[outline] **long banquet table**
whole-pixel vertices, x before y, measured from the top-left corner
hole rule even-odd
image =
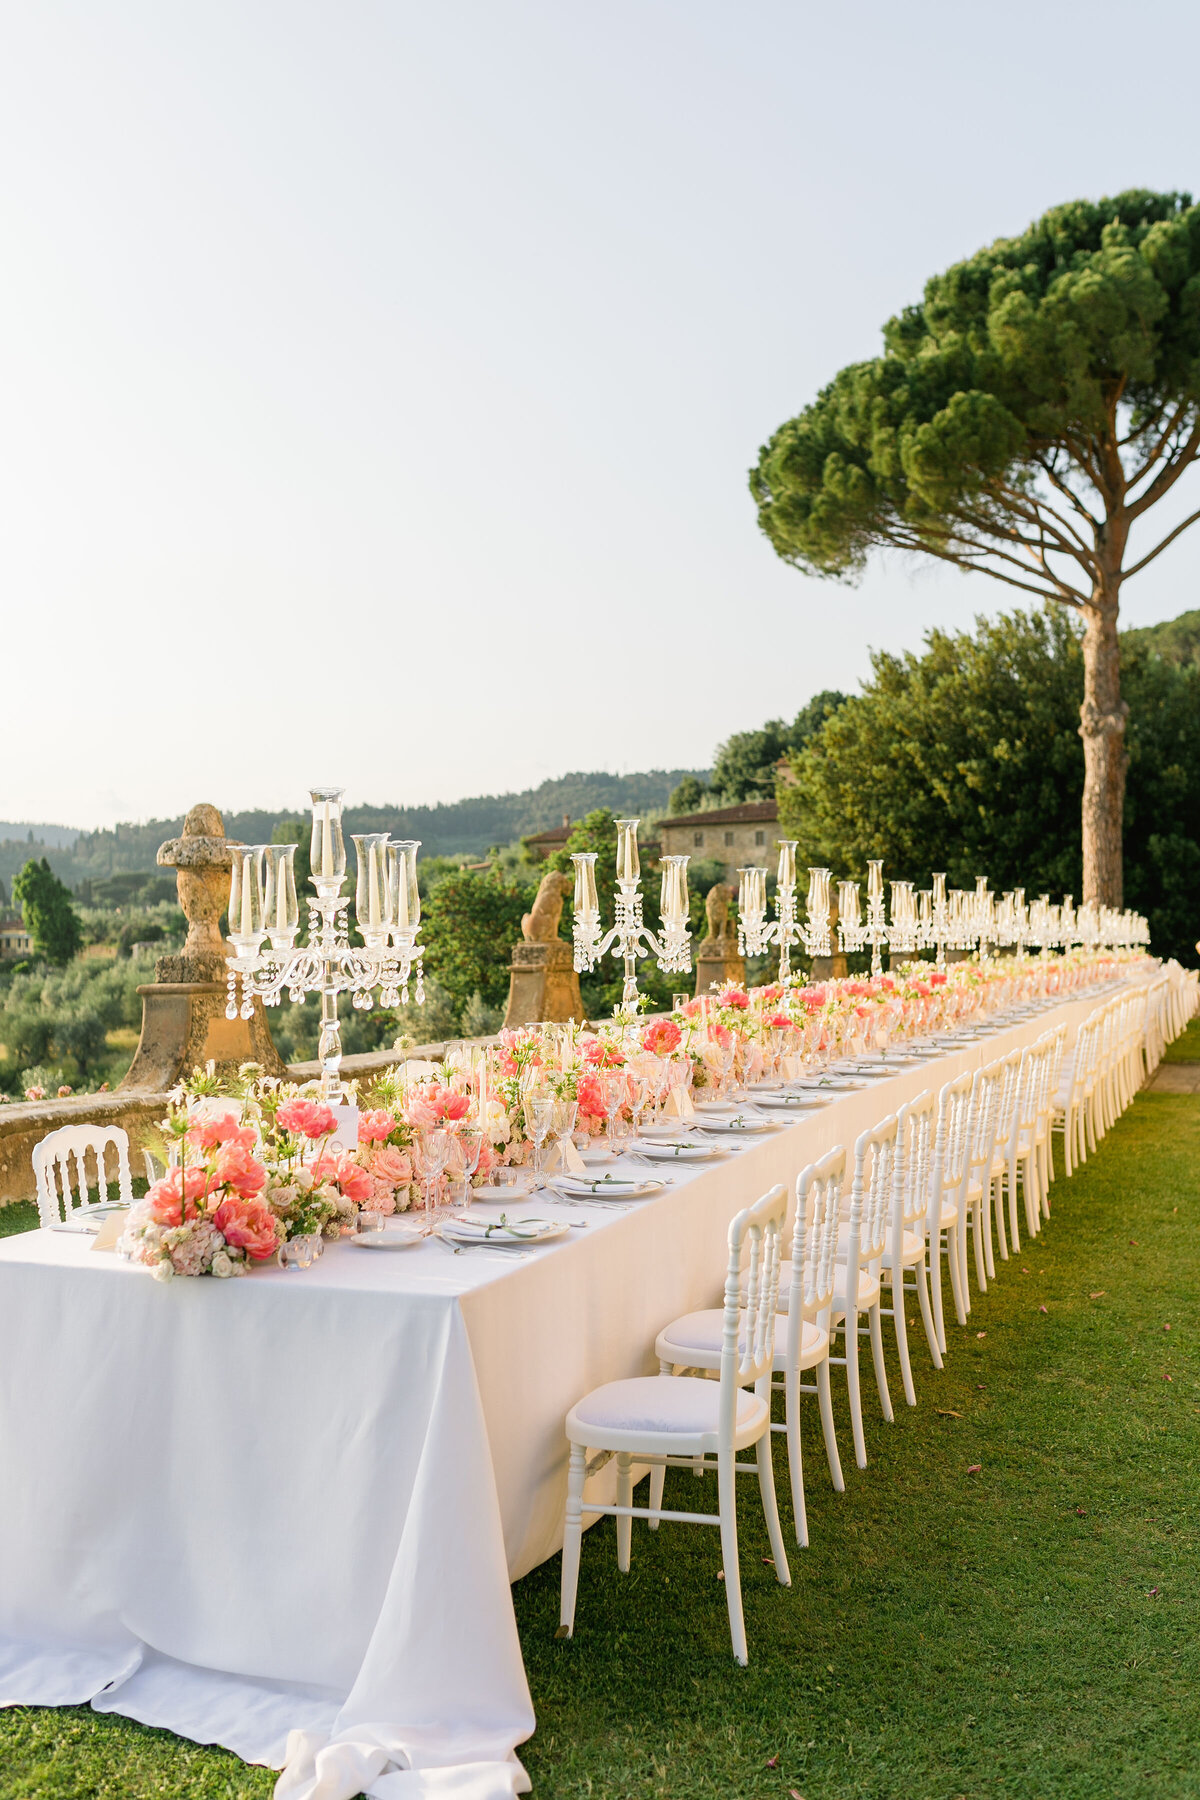
[[[79,1236],[38,1230],[0,1241],[0,1704],[88,1703],[282,1769],[278,1800],[403,1800],[430,1794],[489,1800],[529,1791],[515,1748],[535,1729],[508,1584],[560,1549],[566,1477],[565,1412],[596,1384],[654,1370],[652,1344],[664,1321],[720,1299],[728,1221],[743,1204],[917,1095],[1066,1021],[1071,1036],[1111,987],[1077,990],[1071,999],[859,1088],[707,1165],[673,1166],[664,1192],[633,1207],[564,1207],[539,1194],[536,1211],[574,1224],[566,1240],[527,1252],[453,1252],[441,1242],[375,1255],[339,1243],[306,1273],[264,1268],[243,1281],[159,1281]]]

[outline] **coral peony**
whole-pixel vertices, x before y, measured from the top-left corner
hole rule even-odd
[[[329,1182],[336,1184],[345,1199],[356,1205],[367,1204],[373,1191],[372,1175],[347,1155],[332,1157],[325,1152],[314,1165],[311,1171],[314,1183]]]
[[[198,1208],[195,1202],[204,1198],[209,1184],[208,1177],[203,1169],[195,1167],[182,1171],[178,1168],[169,1170],[165,1176],[151,1186],[145,1197],[145,1203],[154,1221],[162,1226],[177,1226],[181,1225],[181,1188],[186,1192],[186,1218],[193,1219],[198,1216]]]
[[[437,1090],[440,1110],[442,1119],[451,1122],[462,1120],[466,1117],[470,1108],[469,1096],[447,1087]]]
[[[600,1080],[596,1074],[580,1074],[577,1083],[578,1113],[585,1118],[602,1119],[607,1115]]]
[[[417,1091],[408,1101],[405,1115],[408,1123],[415,1129],[431,1128],[439,1122],[440,1112],[435,1098],[430,1093]]]
[[[750,1004],[748,995],[740,989],[734,988],[722,992],[719,996],[719,1004],[741,1010],[747,1009]]]
[[[335,1129],[335,1120],[330,1108],[326,1105],[307,1099],[293,1099],[282,1103],[276,1113],[276,1124],[278,1128],[315,1140],[332,1134]]]
[[[279,1240],[277,1219],[261,1200],[232,1197],[223,1201],[214,1214],[212,1223],[230,1246],[243,1250],[251,1260],[264,1260],[275,1252]]]
[[[242,1128],[233,1114],[225,1114],[214,1117],[203,1117],[187,1129],[186,1138],[189,1144],[205,1150],[211,1150],[225,1144],[238,1144],[248,1151],[253,1151],[256,1142],[254,1130],[247,1128]]]
[[[647,1050],[658,1056],[665,1056],[677,1048],[681,1041],[682,1033],[678,1024],[672,1019],[663,1019],[650,1023],[642,1033],[642,1043]]]
[[[358,1139],[360,1144],[383,1142],[396,1129],[396,1121],[392,1115],[384,1109],[365,1112],[360,1116],[358,1128]]]
[[[264,1165],[252,1156],[247,1148],[240,1143],[225,1143],[218,1151],[215,1162],[215,1185],[231,1187],[242,1198],[250,1198],[260,1193],[267,1180],[267,1171]]]

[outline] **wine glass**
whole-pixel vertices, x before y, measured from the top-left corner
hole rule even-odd
[[[627,1081],[623,1073],[615,1070],[608,1070],[601,1075],[602,1093],[607,1119],[607,1130],[610,1154],[615,1157],[620,1155],[616,1122],[628,1097]]]
[[[450,1149],[450,1133],[442,1127],[429,1127],[415,1133],[413,1147],[418,1173],[422,1181],[425,1218],[424,1230],[427,1235],[432,1229],[436,1186],[445,1168]]]
[[[446,1168],[451,1178],[449,1210],[456,1213],[468,1211],[471,1200],[471,1179],[478,1167],[483,1143],[483,1135],[477,1126],[464,1123],[457,1126],[452,1135]]]
[[[578,1103],[576,1099],[555,1097],[553,1104],[550,1128],[550,1135],[561,1148],[564,1140],[570,1139],[574,1131],[577,1119]]]
[[[535,1189],[545,1185],[542,1169],[542,1149],[552,1124],[555,1096],[547,1090],[530,1089],[525,1095],[523,1101],[523,1113],[527,1132],[534,1145],[533,1173]]]

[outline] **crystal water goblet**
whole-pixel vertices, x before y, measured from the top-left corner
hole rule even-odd
[[[527,1132],[534,1145],[533,1171],[534,1187],[539,1188],[545,1185],[542,1169],[542,1159],[543,1147],[551,1126],[555,1101],[553,1093],[547,1090],[532,1089],[525,1094],[523,1101],[523,1114]]]
[[[429,1127],[416,1132],[413,1145],[414,1157],[423,1188],[424,1232],[427,1236],[432,1229],[436,1202],[436,1187],[445,1169],[450,1147],[450,1133],[442,1127]]]

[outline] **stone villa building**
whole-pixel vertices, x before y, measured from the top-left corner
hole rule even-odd
[[[16,959],[31,956],[33,952],[33,940],[20,918],[0,919],[0,960]]]
[[[725,862],[728,878],[736,884],[736,870],[743,866],[763,866],[773,871],[777,859],[778,817],[776,801],[751,802],[661,818],[657,828],[663,854],[687,854],[696,859],[718,859]]]

